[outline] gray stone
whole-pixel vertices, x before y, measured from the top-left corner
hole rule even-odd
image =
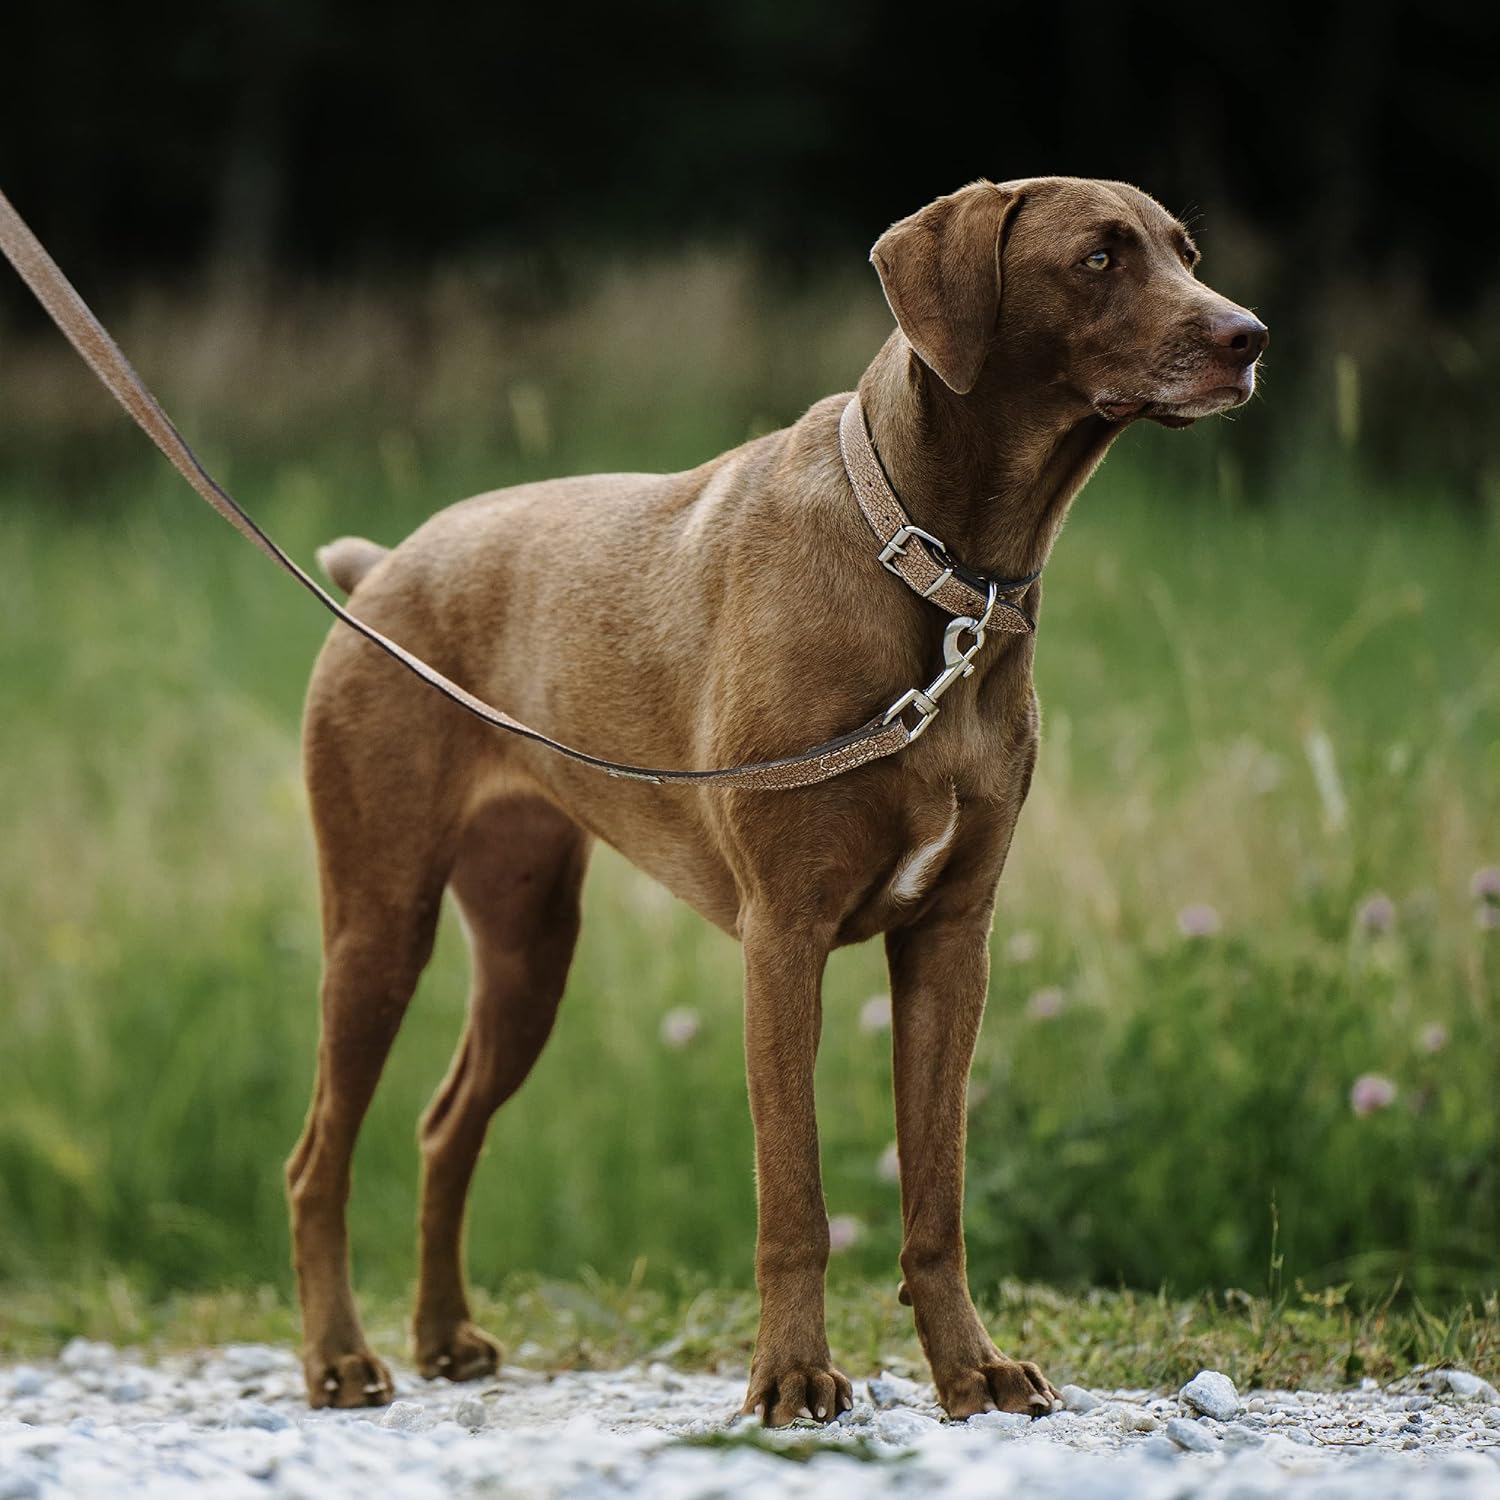
[[[1198,1423],[1181,1418],[1172,1418],[1166,1423],[1165,1435],[1179,1447],[1189,1451],[1204,1453],[1217,1451],[1219,1444],[1218,1440]]]
[[[285,1414],[261,1403],[242,1400],[234,1403],[225,1417],[225,1426],[230,1427],[249,1427],[267,1431],[282,1431],[293,1425]]]
[[[1179,1395],[1182,1400],[1197,1411],[1221,1421],[1231,1421],[1240,1411],[1240,1401],[1237,1391],[1228,1377],[1218,1371],[1204,1370],[1181,1388]]]
[[[489,1415],[489,1408],[478,1397],[470,1396],[464,1398],[457,1403],[453,1412],[453,1420],[463,1427],[471,1431],[477,1431],[486,1425]]]
[[[391,1403],[380,1420],[380,1426],[395,1431],[415,1432],[432,1425],[436,1418],[419,1402],[398,1400]]]
[[[230,1345],[223,1350],[221,1358],[228,1373],[237,1380],[248,1380],[262,1377],[284,1367],[290,1362],[288,1356],[281,1351],[265,1345],[255,1344]]]
[[[936,1429],[939,1425],[936,1420],[910,1409],[896,1409],[881,1412],[872,1424],[872,1431],[875,1437],[885,1443],[898,1446],[906,1446],[914,1443]]]
[[[111,1384],[109,1388],[109,1396],[116,1404],[129,1404],[144,1400],[150,1392],[149,1380],[143,1372],[132,1370],[125,1372],[122,1377]]]
[[[1158,1420],[1147,1411],[1131,1405],[1122,1405],[1119,1409],[1121,1425],[1125,1432],[1154,1433],[1159,1425]]]
[[[1100,1398],[1084,1388],[1070,1384],[1062,1387],[1060,1391],[1064,1407],[1067,1411],[1079,1414],[1085,1414],[1102,1408],[1105,1404]]]
[[[867,1383],[867,1389],[872,1405],[882,1410],[919,1404],[925,1399],[922,1388],[914,1382],[883,1370],[880,1375]]]
[[[969,1417],[965,1425],[971,1428],[983,1428],[1004,1433],[1008,1435],[1016,1435],[1029,1429],[1032,1419],[1029,1415],[1022,1413],[992,1411],[977,1413]]]
[[[1132,1451],[1159,1461],[1171,1462],[1177,1459],[1183,1450],[1162,1433],[1157,1433],[1148,1437]]]
[[[74,1337],[64,1348],[59,1357],[60,1366],[70,1371],[99,1370],[106,1368],[115,1362],[116,1352],[110,1344]]]
[[[1237,1421],[1226,1428],[1222,1436],[1222,1441],[1225,1449],[1230,1451],[1261,1447],[1264,1441],[1264,1433],[1247,1423]]]
[[[43,1391],[48,1382],[48,1378],[45,1372],[30,1366],[23,1365],[17,1367],[12,1371],[8,1393],[11,1398],[18,1398],[37,1395]]]
[[[1469,1372],[1449,1369],[1440,1372],[1446,1383],[1447,1389],[1462,1401],[1481,1400],[1488,1405],[1500,1404],[1500,1394],[1492,1384]]]
[[[1307,1459],[1302,1445],[1290,1440],[1282,1431],[1269,1433],[1259,1451],[1262,1457],[1275,1463],[1304,1463]]]

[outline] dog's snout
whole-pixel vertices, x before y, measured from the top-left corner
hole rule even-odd
[[[1220,357],[1236,367],[1245,367],[1258,359],[1269,343],[1269,332],[1265,325],[1248,312],[1237,309],[1216,319],[1211,329],[1211,339]]]

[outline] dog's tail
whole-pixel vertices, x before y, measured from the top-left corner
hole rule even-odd
[[[318,549],[316,555],[319,566],[336,585],[347,593],[351,593],[372,568],[388,554],[389,549],[365,538],[343,536]]]

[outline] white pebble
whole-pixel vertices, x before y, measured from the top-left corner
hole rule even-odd
[[[883,1370],[879,1376],[867,1382],[867,1389],[871,1404],[880,1409],[916,1405],[922,1401],[924,1393],[921,1387],[914,1382]]]
[[[63,1368],[74,1372],[86,1370],[102,1370],[115,1362],[116,1352],[108,1343],[91,1341],[81,1337],[74,1337],[64,1348],[59,1357],[59,1363]]]
[[[1240,1400],[1232,1381],[1220,1371],[1204,1370],[1182,1387],[1179,1393],[1181,1399],[1195,1410],[1221,1421],[1231,1421],[1240,1411]]]
[[[42,1371],[30,1366],[22,1365],[12,1371],[7,1393],[12,1399],[40,1394],[45,1388],[48,1382],[48,1376]]]
[[[1446,1383],[1447,1389],[1463,1401],[1482,1400],[1488,1405],[1500,1404],[1500,1394],[1492,1384],[1469,1372],[1449,1369],[1440,1372]]]
[[[1165,1435],[1179,1447],[1192,1452],[1215,1452],[1219,1446],[1218,1440],[1195,1422],[1182,1418],[1172,1418],[1166,1423]]]
[[[435,1418],[422,1404],[414,1401],[394,1401],[386,1409],[380,1420],[380,1425],[388,1430],[414,1432],[433,1425]]]
[[[872,1424],[873,1435],[882,1442],[894,1445],[905,1446],[916,1442],[938,1427],[935,1419],[910,1409],[896,1409],[879,1413]]]
[[[1029,1429],[1033,1419],[1025,1413],[1004,1412],[999,1410],[973,1414],[967,1420],[965,1425],[971,1428],[980,1428],[1014,1435]]]
[[[228,1345],[222,1352],[221,1359],[228,1373],[234,1378],[240,1380],[255,1379],[287,1367],[293,1361],[289,1353],[261,1344]]]
[[[1082,1414],[1102,1408],[1104,1403],[1100,1398],[1084,1388],[1072,1384],[1061,1387],[1060,1391],[1066,1411]]]
[[[226,1414],[224,1421],[226,1427],[246,1427],[269,1431],[280,1431],[292,1426],[291,1421],[285,1414],[261,1403],[245,1400],[234,1403]]]
[[[470,1396],[464,1398],[457,1403],[453,1412],[453,1420],[463,1427],[473,1431],[484,1427],[488,1421],[489,1409],[478,1397]]]

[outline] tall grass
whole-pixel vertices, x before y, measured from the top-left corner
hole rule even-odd
[[[1499,933],[1469,888],[1475,870],[1500,862],[1500,541],[1493,521],[1390,486],[1367,492],[1331,445],[1245,471],[1237,434],[1224,424],[1182,436],[1133,432],[1084,497],[1052,564],[1038,659],[1045,722],[1043,759],[1001,892],[991,1002],[973,1087],[970,1220],[976,1281],[1014,1274],[1072,1282],[1264,1287],[1275,1218],[1283,1277],[1447,1296],[1500,1280]],[[321,617],[102,416],[84,376],[42,345],[8,359],[0,506],[0,681],[4,744],[0,807],[0,1280],[76,1282],[118,1273],[145,1290],[287,1282],[280,1163],[302,1123],[316,1034],[317,922],[295,742],[300,691],[324,628]],[[124,340],[148,371],[194,371],[180,415],[257,513],[300,554],[342,529],[396,539],[430,509],[468,492],[540,473],[689,464],[851,382],[885,326],[869,287],[816,297],[766,289],[733,265],[705,262],[643,277],[610,276],[585,303],[542,307],[508,332],[487,303],[439,287],[396,309],[353,295],[324,322],[298,303],[142,305]],[[584,936],[556,1036],[524,1091],[499,1117],[475,1189],[470,1242],[481,1283],[515,1270],[749,1281],[754,1214],[734,947],[604,850],[589,879]],[[842,1263],[859,1273],[893,1275],[898,1197],[890,1176],[889,1036],[870,1001],[886,988],[878,945],[835,956],[818,1082],[829,1205],[863,1229]],[[360,1283],[397,1292],[412,1274],[416,1114],[442,1074],[461,1024],[467,971],[456,922],[447,923],[378,1095],[357,1156],[352,1240]],[[1395,1098],[1361,1114],[1350,1103],[1362,1074],[1390,1080]],[[672,1010],[694,1013],[696,1036],[663,1038]]]

